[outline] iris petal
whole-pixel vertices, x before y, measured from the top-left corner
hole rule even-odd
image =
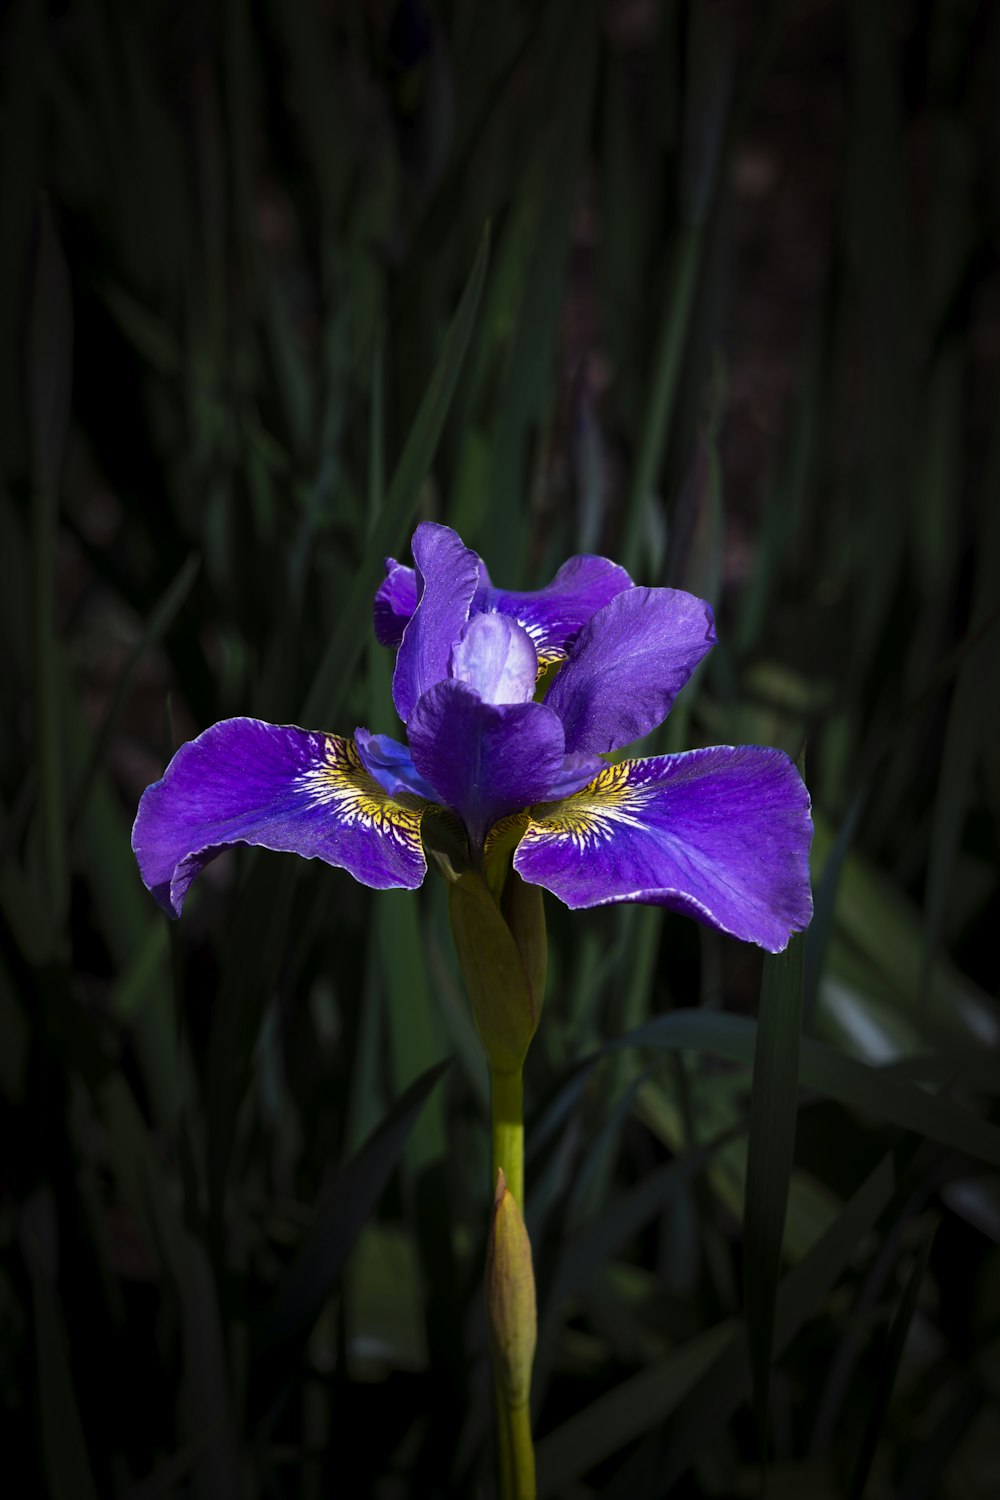
[[[396,801],[366,772],[351,740],[248,718],[224,719],[178,750],[161,778],[142,795],[131,839],[144,882],[168,914],[179,917],[189,884],[210,860],[227,848],[241,844],[294,853],[346,869],[360,882],[376,889],[419,887],[427,870],[419,832],[426,805],[414,798]]]
[[[807,859],[812,835],[808,794],[792,762],[779,750],[754,747],[714,747],[678,755],[627,761],[606,768],[592,785],[569,799],[533,809],[513,862],[523,879],[545,887],[572,909],[627,902],[661,905],[772,952],[782,951],[792,933],[807,926],[813,912]]]
[[[447,675],[451,651],[467,622],[479,579],[479,559],[451,528],[432,523],[421,523],[413,536],[412,549],[417,568],[418,599],[414,612],[406,626],[398,649],[392,687],[393,697],[399,716],[406,724],[419,697]]]
[[[603,557],[582,553],[564,563],[550,583],[535,591],[514,591],[493,587],[484,564],[480,563],[478,585],[472,607],[473,613],[498,613],[519,622],[527,631],[542,662],[564,659],[573,641],[593,614],[616,596],[634,585],[625,569]],[[419,587],[415,570],[389,558],[385,562],[387,576],[376,593],[373,613],[376,638],[385,646],[397,646],[416,607]]]
[[[560,722],[545,705],[533,702],[499,705],[484,702],[468,684],[453,679],[439,683],[422,696],[412,714],[407,730],[414,764],[446,804],[461,816],[473,844],[480,847],[490,826],[506,814],[519,810],[546,795],[561,771],[563,760],[563,737]]]
[[[385,558],[386,577],[376,592],[373,609],[374,632],[379,643],[385,646],[399,646],[406,625],[416,608],[418,593],[417,577],[414,569],[400,564],[393,558]]]
[[[650,731],[665,719],[678,692],[716,640],[711,608],[706,602],[678,589],[634,588],[617,596],[594,615],[580,633],[569,659],[556,676],[544,701],[563,721],[567,752],[607,753],[628,744]]]
[[[601,556],[583,554],[572,557],[564,563],[550,583],[537,591],[511,591],[493,587],[484,575],[472,608],[477,612],[494,612],[513,618],[526,629],[542,662],[562,660],[580,631],[593,615],[613,598],[632,587],[632,581],[625,569]]]

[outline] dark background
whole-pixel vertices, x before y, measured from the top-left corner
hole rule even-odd
[[[234,712],[350,733],[357,722],[392,732],[388,655],[371,643],[370,602],[386,551],[404,558],[418,518],[452,523],[507,587],[538,587],[572,551],[604,551],[644,582],[689,588],[716,606],[720,644],[674,710],[658,749],[750,741],[801,753],[814,802],[816,918],[802,949],[803,989],[763,990],[778,1032],[757,1031],[760,954],[672,916],[634,909],[570,915],[552,902],[549,1000],[527,1070],[528,1198],[542,1325],[534,1391],[541,1495],[755,1496],[761,1447],[751,1396],[769,1407],[769,1496],[980,1497],[1000,1489],[1000,1135],[997,1131],[1000,505],[1000,7],[986,0],[710,0],[524,4],[25,0],[5,7],[0,33],[0,1379],[5,1487],[59,1497],[490,1495],[494,1474],[480,1276],[488,1189],[486,1075],[451,952],[441,885],[375,896],[338,872],[282,856],[220,858],[170,928],[140,884],[128,842],[137,798],[180,741]],[[788,1189],[777,1155],[758,1155],[743,1221],[751,1071],[802,1001],[799,1110],[780,1268],[753,1232]],[[769,1074],[785,1146],[797,1121],[794,1045]],[[606,1045],[653,1017],[642,1047]]]

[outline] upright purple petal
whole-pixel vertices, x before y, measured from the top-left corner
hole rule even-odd
[[[485,702],[497,704],[530,701],[534,695],[538,673],[538,662],[534,646],[526,631],[513,620],[498,614],[472,615],[451,654],[450,676],[471,686]]]
[[[653,729],[665,719],[678,692],[716,639],[711,609],[706,602],[678,589],[634,588],[619,595],[593,615],[580,634],[565,666],[557,674],[544,701],[563,721],[567,752],[607,753],[627,745]]]
[[[413,614],[405,627],[397,655],[392,687],[397,712],[405,724],[420,696],[447,676],[451,650],[467,622],[479,579],[479,559],[474,552],[465,547],[455,530],[435,523],[421,523],[413,536],[412,549],[416,567],[418,598]]]
[[[473,845],[481,845],[489,827],[505,814],[522,809],[545,795],[560,775],[563,762],[563,737],[560,722],[545,705],[533,702],[501,705],[485,703],[471,687],[461,681],[449,680],[437,684],[420,698],[411,716],[408,733],[414,764],[445,804],[461,816]]]
[[[632,580],[624,569],[605,558],[593,555],[576,555],[564,563],[552,581],[540,590],[518,592],[494,588],[485,577],[473,605],[474,611],[495,612],[513,618],[526,629],[534,644],[540,661],[547,662],[562,660],[583,627],[596,612],[618,595],[632,587]]]
[[[513,862],[522,879],[545,887],[572,909],[624,902],[661,905],[772,952],[782,951],[792,932],[806,928],[813,912],[807,860],[812,836],[808,794],[793,763],[779,750],[751,747],[714,747],[678,755],[623,762],[606,768],[589,788],[560,802],[533,809]]]
[[[377,889],[420,886],[426,869],[420,834],[424,805],[414,798],[396,801],[364,770],[351,740],[248,718],[235,718],[218,723],[178,749],[161,780],[148,787],[141,799],[131,838],[144,883],[168,913],[179,917],[188,886],[204,866],[222,851],[240,843],[289,852],[347,869],[359,882]]]
[[[390,557],[385,559],[386,577],[376,592],[373,609],[373,621],[376,638],[383,646],[399,646],[404,630],[416,607],[417,599],[417,581],[414,569],[400,564]]]

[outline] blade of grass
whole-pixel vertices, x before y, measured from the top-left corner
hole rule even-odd
[[[744,1311],[748,1337],[760,1460],[763,1472],[768,1458],[769,1398],[775,1312],[786,1213],[793,1163],[799,1088],[799,1045],[802,1019],[803,939],[797,935],[783,954],[765,956],[754,1056],[747,1159],[744,1228]]]
[[[3,138],[0,142],[0,219],[5,227],[0,239],[0,463],[6,478],[14,474],[23,460],[25,411],[21,393],[24,371],[20,368],[21,330],[25,262],[29,253],[38,186],[43,168],[39,159],[42,94],[40,86],[46,7],[38,0],[26,0],[16,9],[7,7],[2,97]]]
[[[266,1006],[272,997],[290,920],[294,893],[300,871],[298,861],[290,858],[276,864],[272,859],[253,864],[239,898],[227,943],[227,958],[214,1010],[208,1048],[207,1153],[209,1197],[215,1233],[221,1235],[224,1211],[225,1191],[239,1110],[248,1085],[253,1053]]]
[[[932,1232],[925,1235],[923,1243],[916,1257],[889,1332],[874,1399],[870,1406],[850,1486],[849,1500],[862,1500],[867,1484],[879,1437],[887,1411],[923,1280],[927,1267],[934,1237]]]
[[[40,829],[47,911],[52,939],[56,939],[68,906],[69,880],[65,835],[62,728],[61,724],[55,586],[60,470],[68,428],[72,366],[72,315],[69,276],[46,199],[41,199],[36,219],[37,246],[33,270],[26,378],[32,493],[34,612],[35,728],[39,769]]]
[[[633,577],[640,572],[646,545],[647,512],[659,478],[671,427],[683,352],[688,333],[702,257],[702,230],[698,224],[681,225],[663,273],[663,309],[657,337],[648,399],[625,512],[625,525],[618,551],[622,564]]]
[[[558,62],[560,84],[553,96],[560,113],[552,129],[550,152],[532,186],[538,197],[531,254],[502,393],[488,475],[489,497],[482,525],[482,546],[498,577],[514,577],[523,566],[530,539],[527,533],[527,450],[532,433],[545,424],[551,399],[552,371],[562,307],[562,292],[579,177],[589,134],[598,54],[598,20],[596,6],[567,7],[568,28]]]
[[[53,1500],[98,1500],[70,1370],[66,1334],[55,1293],[47,1277],[39,1248],[29,1243],[26,1250],[31,1275],[39,1388],[39,1409],[45,1470]]]
[[[75,826],[85,807],[98,767],[102,765],[126,701],[135,671],[148,650],[163,638],[187,598],[199,570],[200,560],[197,554],[191,553],[150,614],[141,635],[131,650],[117,677],[111,700],[94,741],[77,789],[70,818],[70,827]]]
[[[268,1410],[289,1370],[295,1366],[301,1347],[336,1283],[347,1258],[399,1160],[415,1122],[448,1064],[446,1060],[427,1071],[398,1099],[371,1137],[340,1173],[318,1209],[316,1219],[268,1309],[263,1314],[253,1333],[255,1389],[252,1400],[259,1413]]]
[[[930,1095],[887,1070],[873,1067],[811,1039],[803,1038],[800,1053],[800,1085],[861,1113],[933,1140],[993,1165],[1000,1165],[1000,1127],[943,1098]],[[707,1053],[749,1067],[753,1062],[757,1026],[751,1019],[733,1014],[683,1008],[661,1016],[608,1043],[583,1061],[563,1089],[572,1095],[579,1091],[588,1072],[598,1063],[615,1052],[631,1048],[654,1048]],[[558,1096],[549,1109],[555,1111],[560,1103]]]
[[[994,1165],[1000,1165],[1000,1128],[943,1098],[936,1097],[810,1039],[803,1039],[800,1054],[800,1084],[848,1107],[939,1142]],[[700,1050],[746,1064],[752,1061],[757,1027],[752,1021],[735,1015],[694,1011],[676,1011],[646,1024],[614,1045],[621,1046],[660,1046],[671,1049]]]
[[[489,232],[487,228],[457,310],[446,335],[439,361],[434,371],[392,479],[383,508],[373,528],[364,560],[342,605],[338,627],[334,631],[310,689],[303,712],[304,722],[335,721],[366,639],[363,623],[383,555],[399,544],[418,504],[420,488],[433,460],[469,342],[484,282],[489,252]]]
[[[751,1386],[748,1350],[743,1326],[728,1321],[715,1327],[589,1405],[539,1443],[537,1450],[539,1497],[562,1493],[572,1480],[667,1418],[665,1439],[666,1462],[658,1480],[664,1493],[683,1473],[706,1440],[728,1420]],[[897,1181],[892,1153],[886,1155],[849,1201],[834,1223],[780,1285],[776,1309],[774,1351],[779,1355],[818,1308],[845,1269],[863,1236],[868,1233],[891,1199]]]

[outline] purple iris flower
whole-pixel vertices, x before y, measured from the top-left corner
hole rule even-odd
[[[143,881],[170,915],[179,916],[189,884],[211,858],[238,843],[323,859],[373,888],[417,888],[427,872],[421,825],[444,810],[461,820],[473,864],[514,847],[513,866],[524,880],[546,888],[572,908],[627,902],[661,905],[776,953],[813,913],[807,860],[812,832],[807,791],[790,759],[778,749],[727,746],[611,763],[604,759],[655,728],[716,638],[710,606],[682,590],[636,587],[623,569],[601,557],[570,558],[547,587],[532,593],[495,589],[479,557],[448,527],[425,522],[414,532],[412,570],[390,559],[373,610],[378,639],[397,648],[392,694],[408,743],[358,728],[353,739],[245,718],[223,720],[177,750],[162,779],[145,790],[132,837]],[[544,667],[553,667],[545,689],[538,686]]]

